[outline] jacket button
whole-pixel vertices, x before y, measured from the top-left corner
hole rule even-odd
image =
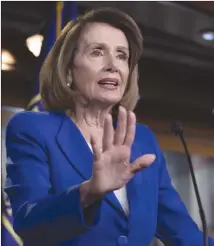
[[[126,236],[122,235],[120,236],[119,236],[117,241],[118,245],[118,246],[127,245],[128,243],[128,238]]]

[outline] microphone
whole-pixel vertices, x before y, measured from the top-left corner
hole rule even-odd
[[[196,197],[199,209],[199,212],[202,224],[203,230],[203,236],[204,246],[208,246],[208,234],[206,218],[204,210],[202,204],[199,192],[198,187],[196,180],[192,162],[184,137],[183,132],[183,128],[181,122],[177,121],[173,121],[172,124],[172,130],[175,135],[180,137],[180,139],[184,148],[187,159],[189,166],[191,176]]]

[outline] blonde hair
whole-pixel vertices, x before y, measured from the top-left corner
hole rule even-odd
[[[123,106],[128,110],[134,110],[137,103],[139,93],[138,82],[138,64],[142,51],[143,41],[141,32],[135,21],[128,15],[122,11],[110,8],[100,8],[102,9],[93,10],[82,16],[67,23],[61,34],[50,51],[44,62],[40,72],[40,91],[43,104],[47,110],[67,110],[74,111],[74,97],[77,93],[73,85],[70,87],[67,85],[71,83],[68,73],[69,68],[71,68],[79,40],[81,34],[87,24],[96,22],[108,24],[123,31],[127,38],[129,45],[130,51],[129,66],[130,70],[126,89],[122,98],[119,104]],[[116,110],[118,105],[114,106]]]

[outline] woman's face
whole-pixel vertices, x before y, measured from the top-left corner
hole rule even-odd
[[[103,106],[112,106],[120,101],[125,90],[129,73],[129,66],[128,62],[129,58],[129,48],[128,41],[124,33],[120,30],[104,23],[91,23],[85,28],[80,38],[77,51],[74,60],[72,71],[72,77],[77,88],[83,97],[87,99],[90,103],[103,104]]]

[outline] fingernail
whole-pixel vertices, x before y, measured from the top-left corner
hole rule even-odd
[[[145,155],[153,161],[156,159],[156,155],[154,154],[147,154]]]
[[[120,105],[119,108],[120,112],[122,110],[126,110],[125,109],[124,107]]]
[[[133,116],[134,117],[135,117],[135,113],[133,111],[129,111],[129,114]]]

